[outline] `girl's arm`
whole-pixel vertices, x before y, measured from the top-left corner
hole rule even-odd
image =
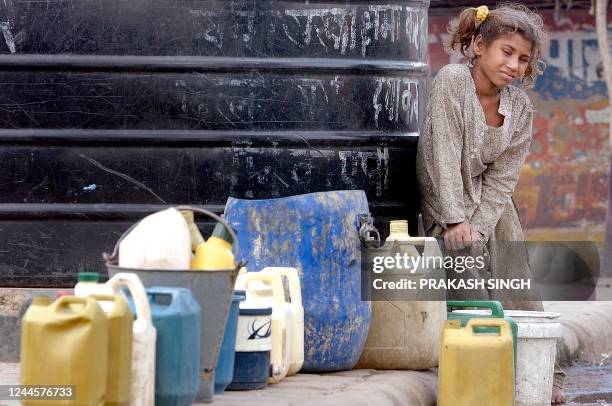
[[[481,202],[470,221],[487,239],[493,231],[506,205],[511,197],[517,182],[520,171],[528,154],[532,138],[532,132],[533,110],[531,104],[527,98],[518,123],[522,123],[521,127],[515,133],[508,148],[487,168],[483,174]]]
[[[455,71],[448,66],[439,71],[434,81],[427,108],[426,120],[430,120],[430,131],[425,131],[419,142],[419,146],[422,150],[421,163],[427,176],[431,182],[432,189],[427,192],[436,194],[439,204],[436,222],[446,228],[447,224],[461,223],[467,219],[464,213],[463,190],[463,184],[461,170],[461,159],[463,144],[463,119],[461,107],[460,88],[460,82]]]

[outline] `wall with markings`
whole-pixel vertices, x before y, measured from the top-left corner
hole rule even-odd
[[[555,13],[552,9],[541,12],[551,31],[551,45],[545,57],[548,66],[543,76],[539,78],[534,88],[527,91],[536,110],[534,122],[534,139],[514,196],[521,211],[528,237],[538,239],[592,239],[603,240],[608,192],[609,169],[607,95],[605,83],[602,79],[602,68],[593,19],[585,10],[572,10]],[[456,53],[448,55],[440,44],[447,39],[446,26],[452,15],[430,16],[429,27],[429,47],[432,76],[445,64],[463,61],[461,55]]]

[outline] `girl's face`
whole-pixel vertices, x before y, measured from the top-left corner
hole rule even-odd
[[[479,35],[474,44],[474,52],[479,56],[477,60],[478,69],[488,78],[493,85],[499,89],[504,88],[516,79],[524,76],[529,62],[532,49],[532,43],[520,34],[516,33],[510,33],[499,37],[492,42],[489,46],[486,47],[482,39]]]

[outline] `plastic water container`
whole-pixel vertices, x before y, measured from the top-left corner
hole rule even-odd
[[[454,310],[447,313],[447,318],[450,320],[458,320],[461,322],[461,326],[464,327],[471,318],[500,318],[509,322],[513,337],[514,361],[515,371],[517,367],[518,341],[518,327],[516,323],[512,318],[505,315],[501,302],[497,301],[471,301],[465,300],[467,301],[447,301],[448,308],[472,308],[469,310]]]
[[[506,310],[505,314],[513,319],[518,324],[518,350],[515,406],[549,406],[552,390],[554,367],[556,352],[556,341],[561,335],[561,324],[557,321],[560,314],[549,312]]]
[[[270,383],[277,383],[285,377],[289,369],[289,354],[291,353],[292,327],[289,321],[291,318],[291,310],[288,302],[286,304],[281,275],[273,273],[250,272],[238,275],[236,286],[238,289],[243,287],[246,291],[246,301],[242,302],[240,308],[259,307],[270,307],[273,309],[271,317],[271,340],[272,342]],[[259,288],[254,287],[256,281],[263,282],[270,284],[271,296],[258,283]]]
[[[439,300],[417,300],[416,296],[410,300],[389,300],[384,296],[372,301],[372,314],[371,323],[365,347],[356,368],[391,369],[406,369],[419,370],[432,368],[438,365],[440,341],[446,318],[446,305],[444,294]],[[432,270],[422,265],[434,264],[433,259],[442,257],[436,238],[418,237],[409,237],[407,220],[397,220],[390,223],[390,233],[384,245],[376,251],[376,256],[389,257],[399,255],[416,258],[421,257],[419,261],[420,266],[412,272],[405,270],[387,270],[384,272],[399,272],[403,278],[412,278],[417,282]],[[421,248],[422,255],[417,248]]]
[[[488,319],[470,319],[465,328],[460,328],[460,320],[451,320],[446,322],[440,350],[440,359],[438,373],[438,406],[468,406],[481,405],[514,406],[514,379],[512,335],[508,321],[490,318]],[[498,333],[480,332],[482,327],[499,329]]]
[[[96,294],[101,295],[113,295],[112,289],[107,285],[103,283],[99,283],[99,273],[95,272],[79,272],[78,277],[78,281],[73,290],[74,296],[81,297],[85,297]],[[112,303],[106,302],[98,303],[103,309],[106,312],[110,311],[113,307]]]
[[[244,308],[240,309],[240,315],[238,320],[235,361],[232,381],[227,390],[247,390],[262,389],[266,387],[268,382],[270,372],[270,355],[272,347],[271,334],[271,322],[272,308],[269,307],[265,308]]]
[[[235,356],[236,336],[236,332],[239,314],[239,303],[247,298],[245,291],[239,290],[234,292],[222,343],[219,357],[215,369],[215,394],[223,393],[232,380]]]
[[[266,267],[260,272],[278,274],[287,279],[288,283],[288,295],[285,293],[285,300],[289,303],[289,307],[291,311],[291,317],[289,322],[291,325],[292,335],[291,348],[288,356],[289,360],[289,368],[287,376],[291,376],[297,374],[302,367],[304,362],[304,311],[302,303],[301,287],[298,270],[296,268],[284,267]]]
[[[76,396],[74,400],[44,400],[22,401],[22,405],[70,405],[97,406],[103,403],[106,391],[108,356],[108,323],[107,318],[95,299],[87,297],[62,296],[50,305],[48,299],[35,298],[23,317],[21,331],[20,384],[37,386],[46,385],[57,386],[74,385]]]
[[[98,295],[94,294],[90,296],[95,299],[104,311],[108,322],[108,368],[105,401],[105,405],[122,406],[128,406],[130,397],[131,365],[133,335],[132,331],[133,325],[133,319],[132,314],[125,299],[121,296],[105,295]],[[102,305],[104,304],[111,304],[108,311]]]
[[[154,325],[157,331],[155,387],[155,406],[187,406],[192,404],[198,391],[199,381],[200,355],[201,309],[189,289],[181,288],[159,287],[155,286],[146,289]]]
[[[136,316],[132,329],[133,338],[132,347],[131,379],[130,392],[130,406],[154,406],[155,384],[155,363],[156,331],[152,321],[149,303],[144,287],[137,275],[129,273],[116,273],[107,283],[115,295],[121,294],[123,287],[127,288],[135,304]]]
[[[190,231],[187,222],[177,209],[169,208],[162,211],[154,213],[144,218],[132,228],[121,242],[119,248],[119,267],[124,268],[161,270],[168,269],[189,269],[192,255]]]
[[[364,347],[370,325],[371,309],[370,302],[361,300],[361,242],[359,234],[362,219],[367,217],[369,212],[367,199],[364,191],[330,191],[274,199],[258,200],[228,199],[225,210],[226,217],[231,226],[239,231],[239,249],[238,258],[246,260],[253,269],[290,265],[301,270],[301,284],[304,313],[304,364],[302,370],[306,372],[319,372],[351,369],[355,366]]]

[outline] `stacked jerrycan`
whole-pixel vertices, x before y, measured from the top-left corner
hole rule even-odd
[[[154,286],[146,289],[153,322],[157,332],[155,368],[155,406],[190,406],[198,393],[200,360],[201,309],[189,289],[182,288]]]
[[[304,361],[302,370],[306,372],[320,372],[352,369],[357,362],[365,344],[370,324],[371,309],[369,301],[361,301],[361,244],[360,232],[370,220],[367,198],[362,190],[313,193],[275,199],[251,200],[228,198],[225,210],[227,220],[233,228],[239,230],[239,257],[246,260],[252,270],[289,265],[299,269],[304,313]]]
[[[117,274],[104,284],[97,283],[99,279],[98,273],[79,273],[79,280],[74,289],[75,295],[79,297],[86,297],[94,295],[112,295],[124,297],[122,289],[127,288],[136,305],[136,319],[132,325],[131,379],[130,392],[130,406],[150,406],[154,404],[155,384],[155,353],[156,331],[152,321],[150,309],[144,287],[137,275],[126,273]],[[101,307],[106,310],[108,305],[104,302],[100,302]]]
[[[292,317],[290,305],[286,302],[281,275],[273,273],[253,272],[239,274],[236,283],[236,288],[246,290],[246,300],[240,304],[241,308],[255,307],[259,308],[272,307],[271,330],[272,348],[270,356],[270,383],[278,383],[288,374],[290,366],[290,358],[293,348],[292,344],[294,327],[291,323]]]
[[[475,318],[497,318],[507,320],[511,328],[513,339],[513,344],[514,364],[516,368],[518,337],[518,325],[512,318],[505,315],[501,302],[497,301],[486,301],[482,300],[474,301],[469,300],[463,301],[449,301],[446,302],[448,309],[447,320],[459,320],[461,327],[465,327],[470,319]],[[482,332],[493,331],[490,329],[482,328]],[[451,307],[458,310],[451,311]],[[491,312],[488,314],[487,310]]]
[[[284,267],[267,267],[262,270],[261,273],[278,274],[283,279],[283,283],[285,302],[288,303],[291,317],[288,324],[290,325],[292,339],[290,344],[289,361],[289,369],[286,375],[291,376],[297,374],[304,364],[304,311],[302,303],[301,288],[298,270],[296,268]],[[285,279],[288,283],[284,283]]]
[[[365,347],[357,365],[358,368],[390,369],[428,369],[437,366],[440,339],[446,318],[446,302],[442,300],[434,301],[435,297],[420,301],[418,296],[396,298],[410,300],[395,300],[382,294],[375,297],[373,292],[372,297],[372,319]],[[434,263],[433,258],[442,258],[436,238],[410,237],[408,233],[408,224],[405,219],[390,222],[390,234],[385,243],[380,249],[376,249],[376,256],[394,257],[398,254],[414,258],[413,265],[420,256],[419,268],[413,270],[403,269],[399,270],[388,269],[383,272],[396,273],[402,278],[412,278],[416,281],[426,275],[428,270],[422,264]],[[440,299],[444,299],[444,292],[442,292]],[[422,249],[422,255],[417,249]]]
[[[481,405],[514,406],[514,386],[513,345],[512,333],[508,321],[501,319],[488,318],[486,319],[470,319],[465,328],[461,328],[460,320],[451,320],[447,321],[443,332],[438,373],[438,406],[466,406]],[[493,334],[490,329],[497,329]]]
[[[99,302],[99,304],[105,313],[108,323],[108,363],[107,380],[105,400],[105,405],[124,406],[128,406],[130,398],[131,366],[132,358],[133,336],[132,332],[133,324],[133,319],[132,314],[124,298],[117,295],[99,295],[95,294],[90,296]],[[102,307],[105,302],[108,307],[106,308]]]
[[[74,394],[73,400],[42,400],[22,401],[22,405],[68,405],[77,404],[85,406],[96,406],[103,404],[107,390],[108,369],[109,321],[95,298],[85,297],[64,296],[51,303],[47,298],[35,298],[23,317],[21,335],[21,384],[39,386],[43,385],[58,386],[73,385],[65,394]]]

